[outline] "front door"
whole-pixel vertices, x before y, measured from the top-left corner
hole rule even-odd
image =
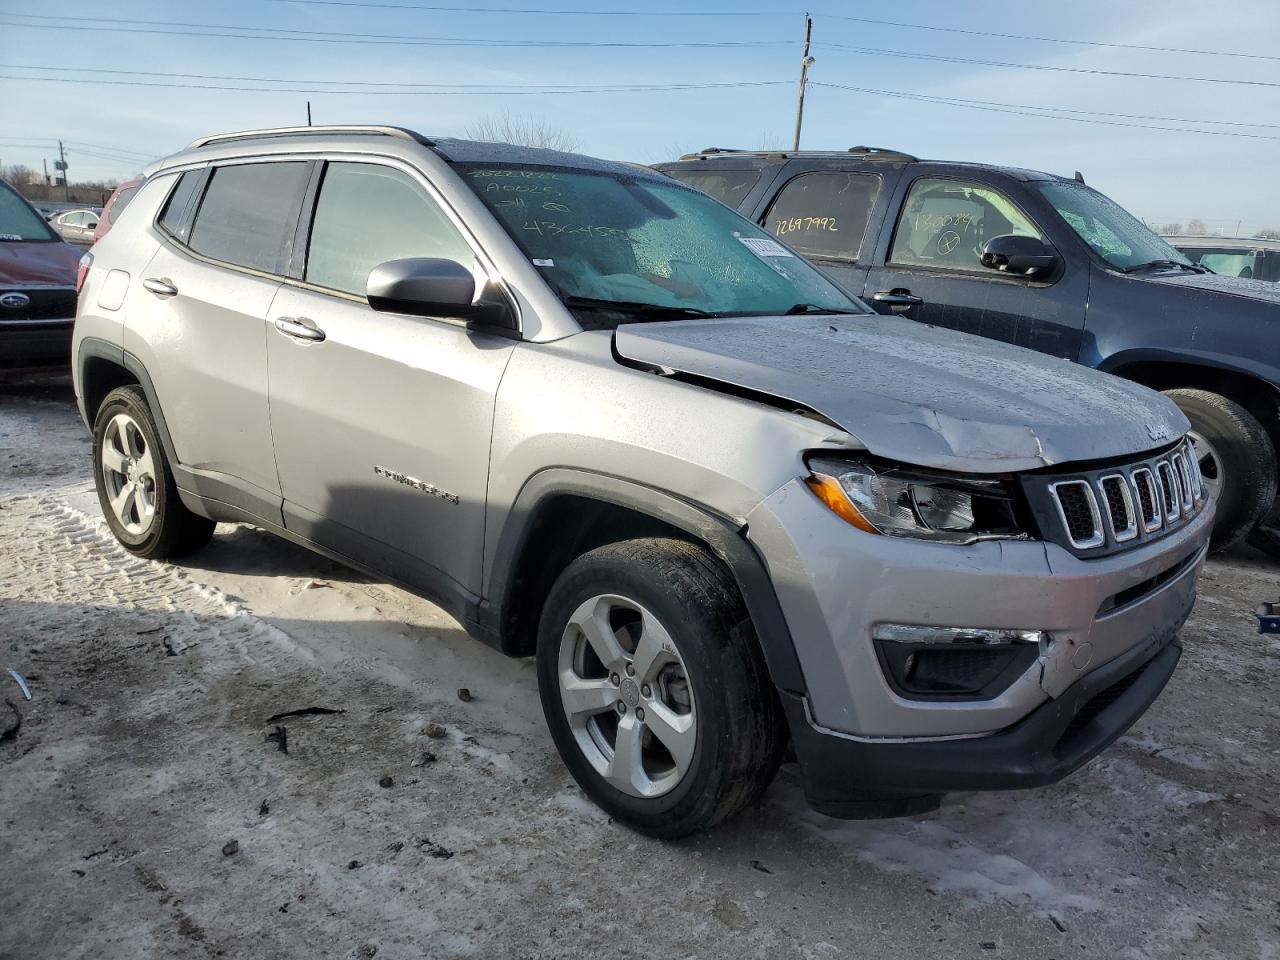
[[[438,594],[442,590],[478,592],[482,559],[483,523],[491,430],[497,388],[514,344],[512,339],[469,329],[464,322],[375,312],[363,297],[369,272],[382,261],[408,257],[440,257],[475,266],[474,250],[419,176],[395,165],[347,161],[327,163],[318,191],[301,284],[285,284],[273,302],[268,337],[271,423],[287,528],[400,580]]]
[[[999,188],[981,182],[923,175],[910,184],[883,257],[870,269],[862,297],[880,313],[904,315],[918,321],[1012,343],[1073,360],[1079,355],[1088,293],[1088,271],[1065,266],[1043,281],[1003,274],[980,265],[983,245],[993,237],[1011,234],[1046,238],[1036,224]]]

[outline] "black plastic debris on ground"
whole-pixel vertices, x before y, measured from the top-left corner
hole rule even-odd
[[[311,706],[276,714],[268,718],[265,723],[275,723],[281,720],[296,717],[315,715],[324,715],[343,714],[346,710],[315,706]]]
[[[281,725],[277,725],[265,735],[265,742],[276,744],[280,752],[288,754],[287,728]]]

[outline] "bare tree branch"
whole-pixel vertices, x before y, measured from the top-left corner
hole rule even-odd
[[[545,120],[530,116],[516,116],[504,110],[501,114],[478,119],[465,128],[466,135],[472,139],[507,143],[570,152],[580,149],[581,143],[577,136],[565,129],[553,126]]]

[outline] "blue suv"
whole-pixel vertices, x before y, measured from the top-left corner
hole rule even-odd
[[[1280,525],[1275,514],[1280,416],[1280,284],[1217,275],[1184,256],[1113,201],[1076,178],[984,164],[924,160],[892,150],[858,146],[844,151],[756,152],[711,148],[655,167],[738,209],[880,312],[1005,341],[1105,370],[1167,393],[1189,418],[1203,475],[1219,502],[1213,547],[1223,549],[1245,538],[1270,553],[1280,556]]]

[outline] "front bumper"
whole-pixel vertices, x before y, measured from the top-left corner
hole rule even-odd
[[[57,365],[69,367],[75,318],[0,322],[0,367],[51,366]]]
[[[817,728],[809,716],[802,696],[782,695],[808,801],[816,810],[827,815],[852,819],[920,813],[936,807],[943,793],[958,790],[990,790],[1038,787],[1054,783],[1078,769],[1117,739],[1147,710],[1171,677],[1182,653],[1174,628],[1154,635],[1121,657],[1087,675],[1057,699],[1049,701],[1014,726],[992,735],[952,740],[882,742],[859,740]]]
[[[781,690],[808,793],[815,806],[853,816],[868,800],[890,800],[893,813],[936,802],[936,795],[950,790],[991,789],[1042,785],[1064,777],[1104,748],[1140,716],[1167,681],[1179,656],[1176,635],[1191,610],[1213,520],[1211,506],[1162,539],[1112,556],[1081,560],[1055,544],[1033,541],[991,541],[961,547],[864,534],[836,518],[796,480],[761,503],[748,518],[748,533],[767,565],[802,669],[804,690]],[[1043,630],[1053,637],[1022,675],[997,696],[984,700],[912,700],[897,694],[883,675],[871,635],[876,623]],[[1110,689],[1116,700],[1103,711],[1090,708],[1093,698]],[[1091,712],[1087,722],[1072,722],[1083,711]],[[1120,681],[1131,681],[1123,692],[1112,689]]]

